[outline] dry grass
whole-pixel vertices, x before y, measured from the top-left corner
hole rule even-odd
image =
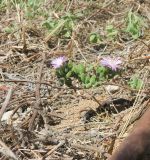
[[[100,0],[92,1],[78,0],[68,1],[65,0],[61,1],[54,0],[46,1],[41,1],[41,4],[32,5],[21,0],[18,4],[14,1],[0,0],[0,7],[0,92],[1,114],[3,114],[5,107],[5,113],[12,111],[10,118],[5,121],[1,121],[0,135],[1,139],[0,148],[0,156],[3,160],[12,158],[21,160],[30,159],[53,159],[62,159],[66,160],[81,159],[96,159],[105,160],[113,150],[127,135],[132,128],[134,123],[141,115],[147,107],[144,102],[149,98],[149,72],[150,30],[149,26],[150,16],[150,4],[148,0],[142,2],[137,0],[119,1],[106,1]],[[105,55],[119,56],[123,58],[124,63],[122,67],[123,74],[103,83],[102,85],[96,88],[84,89],[81,86],[77,88],[70,88],[60,85],[54,73],[54,69],[49,66],[51,60],[60,55],[65,55],[72,59],[77,63],[95,63],[98,57]],[[126,27],[126,19],[128,12],[131,10],[143,17],[145,26],[142,29],[143,33],[138,39],[134,40],[127,33],[123,31]],[[143,82],[143,86],[139,89],[134,89],[129,86],[127,81],[136,73]],[[113,40],[107,37],[106,27],[111,24],[119,31],[117,35]],[[64,26],[65,21],[62,17],[70,13],[75,17],[74,24],[72,28]],[[41,25],[46,22],[48,18],[59,22],[57,26],[49,31]],[[101,43],[89,43],[90,33],[96,33],[102,37]],[[115,93],[111,93],[106,90],[106,85],[115,85],[119,86],[119,90]],[[123,98],[133,103],[124,104],[124,100],[114,105],[114,99],[120,99]],[[13,88],[13,93],[10,100],[7,93]],[[104,108],[106,102],[111,103]],[[121,111],[117,108],[119,104]],[[8,98],[8,103],[4,103]],[[69,37],[65,36],[70,33]],[[91,115],[91,118],[86,118]]]

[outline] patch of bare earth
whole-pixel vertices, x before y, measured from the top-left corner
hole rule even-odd
[[[56,160],[60,159],[67,160],[96,160],[94,159],[106,160],[126,137],[133,128],[137,121],[149,106],[150,79],[150,67],[149,63],[150,41],[150,30],[149,26],[150,18],[150,4],[148,0],[142,1],[133,0],[123,1],[84,1],[82,0],[69,2],[64,1],[60,2],[66,7],[63,11],[56,10],[51,16],[56,19],[64,15],[68,11],[77,12],[79,11],[85,13],[76,25],[70,39],[63,39],[63,37],[53,36],[49,38],[48,33],[41,27],[44,17],[38,16],[34,19],[27,20],[22,12],[17,12],[15,7],[0,12],[0,110],[0,160],[16,159],[21,160]],[[85,89],[78,82],[74,82],[74,87],[70,88],[64,85],[60,85],[54,71],[50,65],[52,59],[62,54],[70,57],[77,63],[95,63],[99,55],[107,55],[120,56],[124,62],[122,66],[123,73],[121,77],[117,76],[110,80],[95,88]],[[88,40],[90,32],[97,32],[105,37],[105,27],[110,21],[119,29],[124,27],[124,20],[128,12],[132,9],[136,11],[144,17],[147,24],[142,37],[135,41],[127,38],[124,32],[119,35],[117,41],[104,40],[102,44],[90,44]],[[139,90],[132,89],[127,83],[133,74],[138,74],[143,81],[143,87]],[[53,7],[61,1],[50,1],[42,6],[45,10],[49,7]],[[12,25],[15,26],[13,32],[9,33],[4,30]],[[149,159],[148,152],[144,160]],[[117,89],[113,90],[114,85]]]

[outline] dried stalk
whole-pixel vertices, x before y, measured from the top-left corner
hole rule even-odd
[[[43,54],[43,60],[41,64],[39,72],[38,83],[36,85],[36,89],[35,93],[36,97],[36,101],[33,112],[33,115],[30,121],[29,126],[29,130],[30,132],[33,128],[33,124],[36,117],[38,113],[38,110],[40,110],[41,99],[40,96],[40,89],[42,76],[42,72],[44,64],[46,58],[44,52]]]

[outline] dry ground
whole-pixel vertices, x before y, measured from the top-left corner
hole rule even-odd
[[[48,159],[46,160],[55,160],[59,159],[66,160],[93,160],[98,159],[102,160],[106,159],[126,136],[133,126],[136,121],[148,106],[149,94],[150,89],[149,82],[150,33],[150,2],[147,0],[128,0],[124,1],[120,0],[105,1],[101,0],[85,1],[84,0],[78,1],[58,1],[51,0],[43,2],[40,8],[41,13],[37,13],[31,18],[26,17],[25,12],[20,6],[14,3],[1,8],[0,13],[0,102],[1,106],[0,115],[0,119],[2,118],[0,130],[0,160],[12,159],[27,160],[33,159],[38,160]],[[78,84],[73,88],[60,85],[54,73],[54,69],[49,66],[51,60],[61,54],[69,56],[68,57],[78,63],[94,63],[98,56],[107,55],[120,56],[123,60],[122,68],[123,72],[122,76],[117,76],[105,82],[100,86],[93,88],[85,89]],[[105,28],[107,24],[112,23],[118,30],[124,28],[126,15],[131,9],[143,17],[146,25],[143,29],[142,35],[136,40],[134,40],[124,32],[119,32],[115,40],[110,40],[106,37]],[[45,22],[46,16],[54,19],[58,19],[69,12],[76,13],[83,13],[76,23],[69,38],[54,34],[59,31],[56,29],[53,33],[48,31],[42,27],[42,23]],[[143,80],[144,84],[140,90],[131,88],[128,83],[133,74],[137,74]],[[103,41],[99,44],[89,43],[88,39],[91,32],[103,35]],[[107,85],[118,86],[118,90],[114,92],[107,90]],[[43,16],[44,11],[47,15]],[[62,9],[58,8],[63,5]]]

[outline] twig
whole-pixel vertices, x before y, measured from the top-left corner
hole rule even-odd
[[[23,53],[27,53],[27,48],[26,37],[25,32],[26,34],[26,26],[24,24],[22,27],[22,32],[23,46]]]
[[[150,58],[150,56],[141,56],[143,57],[138,57],[130,60],[130,61],[141,60],[149,60]]]
[[[0,140],[0,153],[2,153],[8,157],[12,158],[16,160],[17,160],[17,158],[15,154],[8,148],[10,147],[7,147],[5,143]]]
[[[58,30],[62,27],[63,27],[66,22],[67,21],[64,21],[60,22],[58,26],[53,30],[52,31],[44,40],[46,41],[44,42],[48,42],[55,33],[59,31]]]
[[[133,107],[133,108],[130,112],[128,116],[128,118],[121,131],[119,135],[120,137],[123,136],[123,135],[125,132],[127,128],[131,121],[132,115],[132,113],[134,113],[136,107],[134,106],[138,106],[141,105],[142,101],[144,98],[142,100],[142,94],[144,90],[145,84],[144,82],[146,81],[146,78],[149,72],[148,71],[144,73],[143,82],[140,89],[139,90],[138,94],[134,102]],[[140,103],[137,102],[140,100]]]
[[[38,84],[38,83],[47,85],[51,86],[50,82],[51,83],[54,81],[45,82],[41,82],[29,80],[23,79],[24,80],[20,79],[21,80],[13,79],[9,80],[11,79],[3,79],[5,80],[1,79],[0,78],[0,82],[5,82],[3,83],[8,82],[21,83],[29,83]]]
[[[8,106],[13,93],[13,88],[11,87],[8,92],[6,96],[6,98],[4,102],[0,111],[0,125],[1,123],[1,119],[7,107]]]
[[[72,35],[72,39],[78,50],[80,54],[83,58],[85,61],[86,63],[87,61],[87,60],[85,56],[83,54],[79,47],[77,42],[73,37]]]
[[[41,101],[40,94],[40,88],[41,84],[42,72],[44,64],[46,57],[45,53],[43,53],[43,59],[40,67],[38,81],[37,79],[38,83],[36,85],[36,89],[35,93],[36,97],[36,102],[34,108],[33,115],[29,123],[29,130],[30,132],[33,128],[33,124],[36,117],[38,113],[38,111],[40,108]]]
[[[38,82],[40,81],[25,80],[20,80],[22,79],[18,80],[14,79],[8,80],[10,79],[3,79],[5,80],[1,79],[0,78],[0,82],[7,83],[5,82],[19,83],[27,83],[38,84],[42,85],[41,84],[49,86],[52,86],[52,83],[55,81],[48,81],[44,82],[42,81]],[[82,87],[78,87],[73,86],[68,88],[72,89],[84,89]],[[53,88],[62,89],[64,89],[64,87],[61,87],[53,86]]]
[[[43,156],[42,160],[49,156],[50,155],[60,147],[63,145],[64,145],[65,141],[60,141],[60,143],[52,149],[46,154]]]

